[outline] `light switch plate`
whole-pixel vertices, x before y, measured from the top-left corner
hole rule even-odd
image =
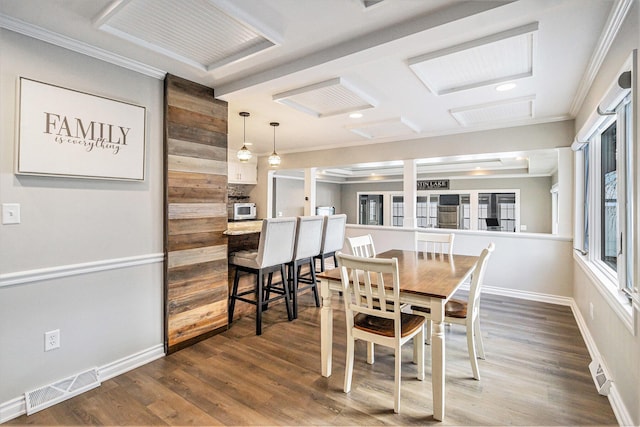
[[[3,203],[2,206],[2,224],[18,224],[21,222],[20,215],[20,204],[14,203]]]

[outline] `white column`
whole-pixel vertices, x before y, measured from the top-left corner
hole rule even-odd
[[[417,172],[416,159],[412,160],[405,160],[404,163],[403,185],[404,203],[404,215],[403,226],[406,228],[416,228],[416,209],[417,187]]]
[[[574,174],[573,169],[573,151],[568,147],[558,148],[558,235],[571,237],[573,234],[573,178]]]
[[[267,210],[265,218],[274,218],[274,213],[277,208],[276,203],[276,199],[274,196],[274,171],[270,169],[267,173]]]
[[[317,168],[305,168],[305,187],[304,192],[305,196],[304,207],[304,215],[315,215],[316,201],[316,174]]]

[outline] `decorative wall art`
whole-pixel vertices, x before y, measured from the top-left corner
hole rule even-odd
[[[48,84],[20,77],[19,128],[16,174],[124,180],[145,180],[145,147],[146,109],[143,107]]]

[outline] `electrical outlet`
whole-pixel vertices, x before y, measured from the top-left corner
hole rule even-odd
[[[60,347],[60,331],[61,330],[58,329],[51,331],[45,333],[45,352],[48,351],[53,350]]]
[[[589,305],[589,309],[590,319],[593,320],[594,320],[594,306],[592,302],[590,302]]]

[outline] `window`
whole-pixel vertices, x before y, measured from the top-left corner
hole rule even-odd
[[[401,227],[403,226],[404,214],[404,205],[403,196],[392,196],[392,226]]]
[[[588,139],[588,144],[581,149],[579,160],[582,168],[581,184],[584,188],[576,190],[584,193],[584,211],[578,214],[583,229],[582,242],[577,245],[590,264],[601,272],[616,289],[625,292],[631,291],[633,284],[633,240],[632,236],[633,206],[632,154],[631,139],[631,110],[628,96],[615,108],[615,112],[609,113]]]
[[[517,220],[516,215],[517,208],[516,201],[516,193],[478,193],[478,230],[502,231],[515,232]]]

